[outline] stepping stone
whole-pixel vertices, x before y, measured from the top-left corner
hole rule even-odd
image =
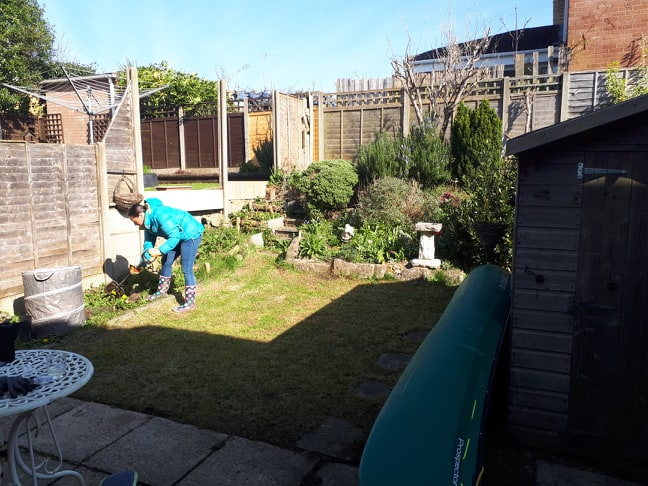
[[[392,387],[389,385],[383,382],[372,380],[371,381],[367,381],[360,384],[355,388],[354,393],[358,396],[363,398],[376,399],[380,399],[384,400],[388,397],[391,391]]]
[[[364,438],[363,431],[346,420],[333,417],[328,417],[323,424],[311,431],[306,433],[302,438],[297,441],[296,446],[307,451],[316,452],[347,461],[354,459],[354,453],[353,446]]]
[[[430,331],[428,330],[421,330],[419,331],[413,331],[409,333],[406,335],[407,339],[408,339],[413,342],[420,343],[426,338]]]
[[[384,353],[378,360],[378,366],[391,371],[400,371],[404,370],[414,354],[408,353]]]

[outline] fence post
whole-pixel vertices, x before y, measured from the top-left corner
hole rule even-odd
[[[228,201],[229,203],[228,160],[228,140],[227,93],[226,80],[222,79],[219,81],[218,96],[218,132],[219,152],[218,156],[219,168],[219,178],[222,186],[223,204],[223,217],[227,221],[229,212]]]
[[[131,86],[130,94],[131,98],[130,109],[131,122],[133,129],[132,137],[133,135],[134,165],[137,176],[138,190],[143,193],[143,156],[141,134],[141,117],[140,112],[138,71],[136,67],[129,67],[128,72],[129,82]]]
[[[502,103],[501,111],[502,131],[506,135],[508,128],[508,120],[510,101],[510,77],[504,77],[501,86],[502,91],[501,95]]]
[[[100,239],[100,253],[101,261],[105,262],[109,256],[115,253],[112,243],[109,226],[109,207],[108,174],[105,142],[94,143],[96,164],[97,190],[97,199],[99,217]]]
[[[244,97],[243,108],[243,116],[244,148],[244,156],[245,162],[249,161],[252,157],[252,153],[250,149],[250,142],[249,109],[249,99],[246,93]]]
[[[277,90],[272,90],[272,128],[273,140],[274,162],[274,166],[276,170],[281,167],[280,161],[281,149],[281,128],[279,124],[279,119],[278,98],[278,94]]]
[[[560,106],[559,121],[564,121],[568,119],[569,115],[569,100],[570,80],[570,76],[568,72],[563,72],[562,76],[561,91],[561,101]]]
[[[180,163],[180,168],[183,172],[186,168],[186,155],[185,142],[184,119],[184,110],[181,105],[178,109],[178,127],[179,141]]]
[[[403,137],[408,137],[410,130],[410,116],[411,108],[409,99],[406,95],[404,89],[401,89],[400,92],[401,103],[402,107],[401,114],[402,117],[401,124],[402,125],[401,130]]]

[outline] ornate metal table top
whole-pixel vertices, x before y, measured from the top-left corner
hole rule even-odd
[[[0,376],[21,376],[25,378],[47,377],[47,357],[53,354],[61,354],[65,356],[67,369],[62,377],[45,384],[40,385],[34,390],[25,395],[11,398],[6,395],[0,399],[0,416],[12,415],[44,406],[56,399],[70,395],[84,386],[93,375],[94,369],[90,361],[81,355],[65,351],[48,349],[39,349],[35,350],[16,350],[16,359],[12,362],[0,367]]]

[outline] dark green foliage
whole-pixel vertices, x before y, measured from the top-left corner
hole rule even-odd
[[[385,177],[395,177],[402,178],[406,176],[401,163],[402,157],[401,155],[405,146],[405,140],[401,135],[395,138],[388,136],[386,133],[382,132],[377,134],[374,141],[369,144],[361,145],[358,150],[356,166],[359,178],[360,187],[363,187],[369,184],[374,180]]]
[[[476,168],[481,164],[491,165],[496,163],[502,157],[502,124],[495,111],[486,100],[482,101],[475,110],[469,110],[463,103],[459,105],[456,116],[451,128],[451,146],[453,158],[451,165],[451,173],[453,178],[463,186],[474,176]]]
[[[217,256],[221,253],[226,252],[230,250],[242,242],[242,237],[235,227],[220,227],[216,228],[210,227],[206,227],[203,236],[199,250],[199,260],[202,256],[204,257],[213,258]]]
[[[52,65],[54,35],[51,27],[44,18],[44,12],[36,0],[6,0],[0,3],[0,83],[5,83],[21,87],[37,87],[39,82],[45,77]],[[29,97],[0,85],[0,113],[29,114]]]
[[[445,195],[442,207],[444,213],[443,220],[443,233],[437,245],[439,258],[449,261],[453,265],[465,271],[470,271],[476,264],[493,263],[506,268],[511,268],[512,248],[511,244],[514,219],[517,168],[514,161],[508,159],[491,164],[482,164],[476,168],[473,178],[468,183],[464,192]],[[494,249],[485,248],[475,228],[475,223],[486,223],[502,225],[504,229],[503,236],[497,240]]]
[[[302,238],[300,242],[299,256],[304,258],[326,260],[330,257],[331,247],[337,245],[337,240],[334,235],[331,223],[327,220],[317,220],[308,222],[301,226]]]
[[[449,166],[451,159],[451,151],[439,135],[437,126],[429,120],[419,125],[413,127],[408,137],[397,136],[393,138],[384,133],[379,133],[373,143],[359,146],[357,158],[357,168],[359,176],[360,186],[363,187],[380,178],[391,177],[403,179],[416,179],[423,188],[431,188],[447,182],[450,176]]]
[[[273,140],[265,140],[254,148],[254,153],[257,160],[261,168],[267,173],[271,173],[274,167],[274,155]]]
[[[354,193],[354,189],[358,182],[358,176],[354,166],[350,162],[343,160],[326,160],[313,163],[294,181],[298,190],[305,195],[307,207],[309,211],[324,213],[331,210],[341,210],[347,208]]]
[[[462,103],[460,103],[457,110],[454,121],[451,127],[451,148],[453,156],[453,161],[451,165],[451,175],[454,180],[462,182],[471,169],[473,162],[469,155],[467,145],[470,141],[471,125],[471,110]]]
[[[435,124],[428,121],[420,125],[412,127],[410,134],[406,140],[406,158],[403,165],[407,168],[408,177],[415,180],[424,188],[431,188],[448,182],[450,178],[451,151],[447,145],[442,139]]]
[[[418,242],[415,237],[415,231],[412,235],[399,227],[382,223],[364,224],[356,232],[352,239],[341,247],[334,255],[348,261],[359,263],[375,263],[380,264],[390,262],[398,262],[415,257],[418,250]]]
[[[154,63],[144,67],[138,67],[139,86],[154,87],[166,86],[165,88],[141,99],[140,104],[141,118],[148,119],[158,116],[168,116],[177,114],[178,107],[182,106],[186,109],[197,107],[202,103],[211,103],[214,107],[218,100],[218,82],[204,79],[193,73],[187,73],[171,69],[166,61],[159,63]],[[197,115],[201,114],[200,110],[193,113]]]

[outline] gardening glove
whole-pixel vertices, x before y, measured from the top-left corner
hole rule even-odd
[[[5,387],[4,393],[8,392],[11,398],[16,398],[20,395],[24,395],[30,392],[35,389],[38,385],[27,379],[19,376],[5,376],[0,378],[0,383],[4,383],[0,387],[0,388]]]
[[[152,263],[157,257],[161,255],[160,251],[158,249],[152,248],[147,250],[142,254],[142,261],[146,263],[146,265],[148,265]]]

